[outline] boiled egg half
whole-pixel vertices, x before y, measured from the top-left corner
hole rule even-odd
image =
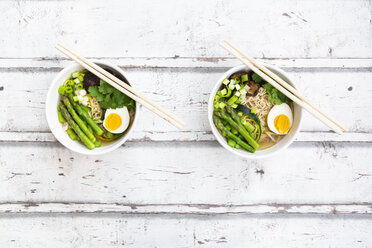
[[[123,132],[128,128],[130,119],[129,113],[127,107],[122,107],[124,108],[111,109],[107,109],[105,115],[104,122],[103,120],[103,125],[109,132],[117,134]]]
[[[279,105],[275,105],[269,112],[267,118],[267,123],[270,130],[275,133],[281,135],[287,134],[291,127],[293,122],[293,116],[292,111],[289,105],[285,103],[283,103]]]

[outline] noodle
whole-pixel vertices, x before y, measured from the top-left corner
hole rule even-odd
[[[256,96],[246,96],[241,103],[242,104],[251,109],[255,109],[257,110],[256,114],[260,120],[261,124],[262,132],[261,137],[259,141],[260,149],[265,149],[275,144],[281,140],[284,137],[273,132],[268,128],[266,119],[269,112],[274,105],[274,104],[269,101],[268,94],[265,88],[260,87]]]
[[[247,96],[241,103],[251,109],[256,109],[257,111],[256,115],[259,117],[262,126],[266,129],[268,129],[266,122],[266,118],[269,112],[274,105],[274,104],[270,102],[268,98],[268,94],[264,88],[260,86],[260,88],[257,95],[253,97],[251,96]]]
[[[96,98],[95,97],[91,97],[89,104],[91,108],[91,112],[92,118],[95,122],[100,123],[101,121],[102,113],[102,109],[99,104]]]

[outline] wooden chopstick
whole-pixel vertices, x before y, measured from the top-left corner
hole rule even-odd
[[[132,92],[121,86],[122,84],[126,86],[126,83],[115,77],[106,71],[102,69],[103,73],[95,69],[91,66],[80,59],[73,53],[66,49],[57,43],[56,48],[60,51],[91,72],[108,83],[112,86],[128,96],[145,107],[173,125],[179,129],[182,129],[184,126],[183,122],[181,123],[175,119],[170,116],[168,112],[164,109],[159,107],[156,103],[152,102],[152,104],[145,100],[141,97],[136,94],[132,93],[133,92],[137,92],[132,88],[128,85],[127,86],[131,88]],[[109,77],[110,74],[113,77]]]
[[[345,131],[348,131],[348,129],[329,115],[327,114],[317,106],[314,104],[297,90],[274,73],[268,69],[259,62],[253,58],[247,55],[242,51],[230,43],[229,41],[225,40],[224,42],[234,49],[250,62],[261,70],[268,75],[273,79],[299,98],[308,104],[317,111],[319,112],[332,122]]]
[[[84,57],[79,55],[71,50],[62,45],[62,44],[58,43],[58,45],[66,50],[82,61],[101,73],[105,75],[124,88],[146,101],[150,104],[156,106],[159,110],[175,120],[185,127],[186,123],[162,107],[158,105],[153,101],[145,96],[141,93],[135,90],[130,86],[122,81],[120,79],[109,73],[105,70],[94,63],[90,61]]]
[[[308,104],[300,99],[296,96],[291,93],[285,88],[275,81],[270,77],[266,74],[261,71],[261,70],[245,59],[240,56],[240,54],[224,45],[224,44],[220,42],[220,46],[222,47],[237,58],[238,59],[245,64],[262,78],[267,82],[277,89],[293,101],[306,110],[336,132],[336,133],[341,134],[343,133],[340,127],[339,127],[319,112],[315,110]]]

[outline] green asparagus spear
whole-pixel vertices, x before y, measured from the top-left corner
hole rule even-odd
[[[93,149],[95,148],[95,144],[88,138],[80,128],[78,124],[73,120],[70,114],[64,105],[61,104],[60,107],[61,112],[63,116],[66,120],[70,126],[74,131],[80,139],[89,149]]]
[[[248,143],[251,146],[255,149],[257,149],[259,146],[257,142],[252,138],[248,132],[240,122],[238,123],[233,120],[227,113],[226,111],[220,111],[222,112],[215,111],[215,115],[225,120],[230,124],[232,128],[236,129],[244,138]]]
[[[76,134],[73,130],[72,128],[68,128],[70,129],[66,129],[68,130],[66,131],[69,136],[72,140],[76,140],[78,138]]]
[[[251,146],[246,143],[241,139],[233,134],[228,130],[225,127],[222,123],[221,119],[216,115],[213,115],[213,119],[215,124],[220,130],[226,134],[227,138],[229,138],[235,141],[237,144],[250,152],[254,153],[256,149],[252,148]]]
[[[64,96],[62,96],[62,100],[64,104],[67,108],[72,117],[79,126],[91,141],[94,142],[96,139],[94,135],[88,128],[84,122],[75,111],[68,98]]]
[[[244,127],[247,126],[247,131],[251,133],[254,129],[253,125],[248,122],[243,125],[241,119],[237,114],[234,109],[230,106],[226,106],[226,108],[227,112],[231,115],[232,119],[239,124]]]
[[[103,134],[103,131],[94,121],[88,114],[87,112],[83,110],[79,104],[73,101],[73,96],[74,95],[70,94],[68,96],[74,108],[79,115],[90,125],[96,134],[100,136],[101,135]]]
[[[63,118],[63,117],[59,109],[58,112],[58,118],[60,123],[63,123],[67,121]]]

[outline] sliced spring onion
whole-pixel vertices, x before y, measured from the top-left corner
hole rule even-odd
[[[58,93],[64,95],[65,93],[65,86],[61,85],[58,90]]]
[[[75,72],[70,75],[74,78],[77,78],[79,76],[79,72]]]
[[[236,135],[239,134],[238,130],[234,129],[233,128],[231,132]]]
[[[240,85],[238,84],[235,85],[236,90],[240,90]]]
[[[236,144],[236,142],[234,140],[230,139],[228,139],[228,142],[227,142],[229,146],[234,148]]]
[[[235,85],[236,83],[234,79],[233,78],[230,82],[230,84],[231,84]]]
[[[223,96],[227,94],[227,89],[225,88],[220,91],[220,95]]]
[[[244,89],[246,88],[241,88],[239,92],[243,95],[246,95],[247,93],[248,92]]]
[[[241,83],[240,82],[240,81],[239,77],[236,77],[235,80],[235,84]]]
[[[82,90],[83,88],[83,83],[81,82],[76,85],[77,89],[78,90]]]
[[[251,109],[251,113],[257,114],[255,113],[257,113],[257,109]]]
[[[237,108],[238,106],[239,105],[235,103],[230,106],[233,108]]]
[[[221,82],[225,85],[228,85],[230,81],[226,78]]]
[[[81,81],[77,78],[76,77],[73,81],[77,84],[81,83],[79,82]]]
[[[224,109],[224,107],[227,105],[223,102],[220,102],[219,104],[219,108]]]
[[[71,86],[66,86],[64,92],[64,93],[69,94],[73,92],[73,90]]]
[[[84,78],[83,80],[83,75],[80,75],[76,78],[79,79],[80,82],[83,82]]]
[[[245,82],[248,81],[248,74],[243,74],[241,77],[241,82]]]
[[[227,101],[227,104],[231,106],[233,104],[238,100],[238,96],[234,95]]]
[[[236,90],[235,95],[239,97],[241,94],[238,90],[237,92]]]
[[[247,85],[245,85],[244,88],[246,91],[249,91],[250,87]]]
[[[235,87],[236,86],[232,83],[231,83],[228,85],[228,89],[229,87],[232,91]]]

